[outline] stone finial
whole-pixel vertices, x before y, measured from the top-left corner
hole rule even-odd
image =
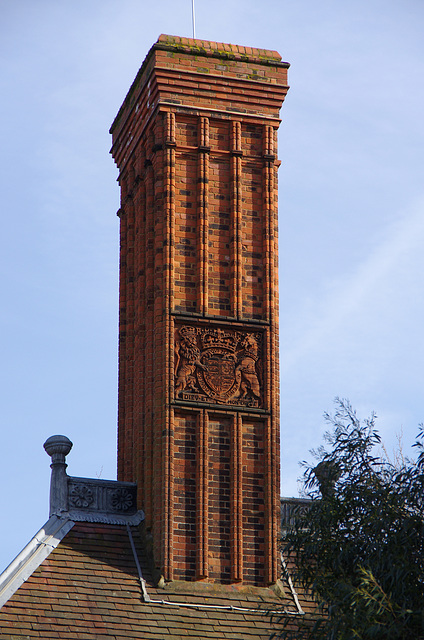
[[[341,471],[339,465],[333,461],[329,460],[322,460],[313,470],[319,485],[320,490],[322,495],[328,495],[334,492],[335,485],[341,475]]]
[[[48,455],[52,457],[52,464],[62,463],[65,464],[65,458],[72,449],[73,444],[66,436],[60,435],[53,435],[47,439],[43,446],[46,451]]]
[[[68,477],[66,473],[66,456],[72,448],[73,444],[66,436],[60,435],[54,435],[47,439],[43,446],[47,453],[52,458],[51,467],[52,471],[50,489],[50,516],[54,514],[58,515],[62,512],[68,510],[68,493],[67,489]]]

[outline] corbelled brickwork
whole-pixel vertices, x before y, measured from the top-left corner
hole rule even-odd
[[[121,240],[118,479],[138,482],[140,501],[153,536],[156,561],[165,578],[260,585],[274,583],[279,576],[278,539],[279,507],[278,301],[277,292],[277,135],[279,111],[287,91],[287,66],[276,52],[161,35],[147,56],[111,128],[113,139],[112,153],[120,171],[121,201]]]

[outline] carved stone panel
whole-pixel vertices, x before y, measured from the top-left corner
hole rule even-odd
[[[259,407],[263,407],[263,393],[262,370],[263,363],[262,348],[263,336],[261,332],[235,330],[227,328],[210,327],[187,325],[179,325],[175,332],[175,382],[174,387],[175,399],[202,402]]]
[[[110,513],[117,513],[128,515],[133,514],[137,511],[136,485],[132,483],[126,483],[114,481],[69,477],[68,480],[68,499],[69,509],[85,510],[94,512],[98,511]]]

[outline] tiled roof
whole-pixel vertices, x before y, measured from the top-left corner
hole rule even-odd
[[[149,573],[143,538],[143,525],[131,528],[136,550],[151,602],[144,602],[137,568],[126,526],[101,523],[77,522],[50,554],[34,571],[0,610],[0,640],[17,640],[58,638],[65,640],[141,639],[148,640],[199,638],[209,639],[266,640],[278,625],[267,612],[283,610],[295,620],[298,610],[291,589],[286,584],[285,593],[281,598],[270,589],[251,588],[243,590],[228,586],[199,583],[169,583],[163,588],[156,588]]]

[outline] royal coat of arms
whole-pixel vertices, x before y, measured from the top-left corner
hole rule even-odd
[[[218,328],[193,327],[188,325],[177,328],[176,339],[175,395],[176,399],[233,404],[257,407],[261,406],[260,357],[260,349],[262,336],[260,332],[253,333],[234,331]]]

